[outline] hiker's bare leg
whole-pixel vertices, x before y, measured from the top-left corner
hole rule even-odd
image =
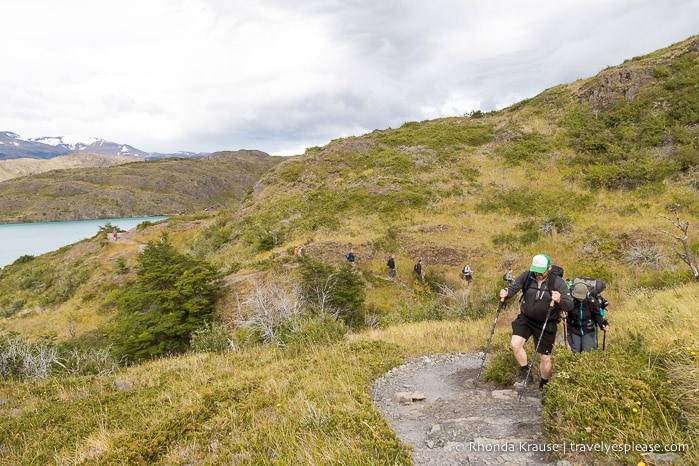
[[[513,335],[511,339],[511,348],[513,352],[514,356],[520,367],[527,365],[527,356],[524,346],[527,340],[518,335]]]
[[[540,371],[541,378],[547,380],[551,379],[552,371],[552,362],[551,355],[541,354]]]

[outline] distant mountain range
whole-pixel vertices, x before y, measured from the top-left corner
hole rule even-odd
[[[18,134],[4,130],[0,135],[0,160],[6,160],[22,158],[43,159],[49,159],[60,156],[78,153],[89,153],[108,156],[128,156],[148,160],[178,157],[185,158],[201,158],[210,154],[208,153],[179,152],[173,153],[152,153],[143,151],[126,144],[112,142],[97,138],[85,138],[85,140],[77,140],[64,136],[23,139]]]

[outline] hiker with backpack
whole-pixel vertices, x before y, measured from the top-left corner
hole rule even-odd
[[[520,302],[520,313],[512,323],[513,330],[510,345],[516,360],[520,367],[520,376],[514,387],[524,388],[533,381],[531,369],[524,346],[528,339],[534,335],[536,344],[531,363],[538,352],[541,356],[539,389],[543,388],[552,375],[552,366],[551,355],[561,314],[570,311],[573,307],[573,300],[561,273],[554,273],[550,258],[544,254],[537,254],[533,258],[530,268],[517,276],[512,284],[500,291],[500,298],[507,300],[522,290],[522,296]]]
[[[469,287],[472,281],[472,271],[470,266],[471,262],[467,262],[462,271],[463,275],[463,277],[466,281]]]
[[[511,267],[503,276],[503,280],[507,283],[507,286],[511,285],[514,282],[513,271]]]
[[[422,259],[419,259],[417,263],[415,264],[413,269],[416,274],[418,279],[421,280],[422,280],[423,276],[422,263]]]
[[[351,249],[346,253],[345,257],[348,262],[353,266],[354,266],[355,261],[356,257],[352,249]]]
[[[609,323],[604,317],[604,312],[600,307],[599,300],[591,295],[588,288],[584,282],[576,282],[571,289],[571,294],[573,298],[573,308],[567,315],[568,343],[572,352],[577,353],[586,351],[590,351],[597,348],[597,327],[606,332],[609,327]]]
[[[392,254],[388,260],[387,262],[387,266],[388,266],[390,271],[389,274],[390,279],[392,279],[395,277],[396,273],[395,259],[395,255]]]

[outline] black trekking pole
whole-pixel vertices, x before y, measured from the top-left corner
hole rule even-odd
[[[604,351],[606,347],[606,341],[607,331],[603,330],[603,336],[602,351]]]
[[[533,368],[535,358],[549,319],[551,311],[554,309],[555,303],[552,298],[543,326],[541,333],[538,340],[528,368],[526,376],[523,384],[519,394],[519,401],[521,401],[524,391],[526,388],[528,380],[531,374],[532,366]]]
[[[474,381],[474,390],[475,390],[479,381],[489,349],[496,326],[500,312],[505,306],[505,299],[501,298],[495,317],[491,331],[487,343],[483,357],[481,365],[476,378]]]
[[[564,340],[564,347],[567,349],[569,349],[567,336],[567,318],[565,319],[563,319],[563,328],[564,336],[563,334]]]

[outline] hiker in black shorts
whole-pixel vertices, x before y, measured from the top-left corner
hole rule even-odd
[[[512,284],[500,291],[500,297],[506,299],[515,296],[520,290],[524,290],[523,297],[520,307],[520,313],[512,323],[513,334],[511,338],[511,346],[516,360],[520,366],[520,379],[515,383],[515,387],[523,387],[533,381],[527,360],[527,356],[524,346],[526,342],[533,335],[535,339],[535,344],[541,340],[538,346],[538,352],[541,356],[540,371],[541,378],[539,388],[543,387],[548,381],[552,374],[551,352],[555,341],[557,326],[560,317],[572,309],[573,301],[565,281],[557,275],[551,273],[551,261],[547,255],[539,254],[534,257],[530,269],[517,276]]]

